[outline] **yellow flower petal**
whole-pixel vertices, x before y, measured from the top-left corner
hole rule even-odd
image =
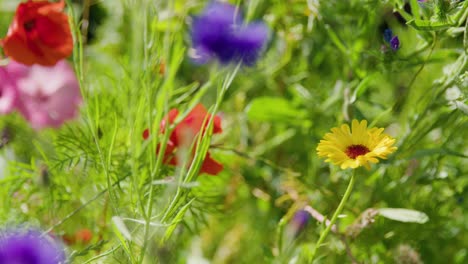
[[[351,126],[344,124],[339,127],[331,128],[332,133],[327,133],[317,146],[317,152],[320,157],[326,158],[326,162],[330,162],[341,167],[342,169],[351,168],[355,168],[363,166],[370,170],[370,163],[378,163],[380,159],[386,159],[387,155],[393,153],[397,148],[393,146],[396,140],[383,133],[384,128],[367,128],[367,121],[363,119],[360,123],[358,120],[353,120]]]

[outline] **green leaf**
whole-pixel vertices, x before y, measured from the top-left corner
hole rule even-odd
[[[369,86],[369,82],[373,80],[374,78],[374,76],[369,76],[365,78],[364,78],[355,89],[350,99],[350,103],[354,103],[358,97],[359,97],[367,90]]]
[[[186,212],[190,207],[195,198],[193,198],[185,204],[180,210],[175,217],[172,222],[167,229],[163,238],[161,242],[167,241],[171,236],[177,226],[177,224],[181,222]]]
[[[120,244],[130,259],[133,259],[132,251],[129,247],[127,240],[131,241],[132,237],[129,231],[120,216],[114,216],[112,217],[113,225],[113,229],[115,234],[120,242]]]
[[[457,152],[449,149],[440,148],[437,148],[433,149],[423,149],[415,151],[411,158],[421,158],[427,156],[437,155],[454,156],[464,158],[468,158],[468,156],[467,156],[462,153]]]
[[[415,27],[416,29],[423,30],[427,30],[431,31],[436,30],[441,30],[446,29],[450,27],[455,26],[454,24],[445,22],[446,21],[431,21],[415,19],[407,22],[406,24]]]
[[[424,213],[419,211],[401,208],[382,208],[378,209],[380,215],[386,218],[393,220],[402,222],[415,223],[423,224],[427,222],[429,220],[428,216]]]
[[[287,100],[282,98],[270,97],[261,97],[252,101],[252,103],[248,106],[246,111],[249,120],[253,121],[268,122],[279,122],[297,125],[302,125],[306,122],[309,127],[310,125],[310,121],[306,120],[307,116],[307,112],[302,109],[297,109],[291,102]]]

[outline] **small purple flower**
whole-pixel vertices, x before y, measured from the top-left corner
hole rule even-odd
[[[395,36],[391,38],[390,43],[391,48],[395,51],[399,49],[400,45],[400,42],[398,37],[396,36]]]
[[[203,64],[215,57],[223,64],[241,61],[247,65],[253,65],[257,60],[265,44],[268,37],[268,27],[262,22],[257,22],[246,25],[243,25],[241,13],[232,5],[225,3],[211,2],[200,16],[194,18],[192,29],[192,42],[194,53],[192,56],[195,62]]]
[[[394,52],[395,51],[398,50],[400,46],[400,42],[398,36],[393,35],[393,33],[391,29],[386,29],[383,34],[384,38],[385,41],[390,44],[390,46]]]
[[[295,237],[296,236],[305,228],[311,217],[310,213],[305,210],[300,210],[296,212],[292,220],[291,221],[291,225],[294,232]]]
[[[59,243],[47,235],[42,235],[41,231],[33,230],[14,230],[12,231],[0,231],[0,263],[5,264],[61,264],[66,263],[66,258],[64,249]]]

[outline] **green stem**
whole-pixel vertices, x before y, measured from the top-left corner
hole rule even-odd
[[[318,249],[327,236],[332,227],[336,221],[338,217],[342,211],[350,195],[354,185],[355,179],[356,169],[354,169],[349,183],[345,193],[338,207],[332,217],[330,223],[326,226],[325,230],[321,233],[320,237],[309,259],[310,259],[309,263],[311,263],[313,260],[315,256]]]
[[[211,113],[211,118],[208,122],[208,126],[212,125],[214,121],[214,118],[228,88],[229,88],[238,72],[242,64],[239,62],[234,70],[229,74],[227,74],[221,87],[218,92],[216,102],[212,112]],[[165,223],[174,217],[175,211],[179,206],[181,200],[191,191],[183,188],[179,185],[177,189],[176,193],[169,205],[165,210],[163,216],[160,221],[163,223]],[[181,173],[187,172],[188,176],[181,178],[181,183],[187,183],[191,182],[195,180],[198,174],[198,170],[191,170],[187,171],[182,171]],[[201,137],[197,139],[198,141],[197,146],[201,146]],[[200,148],[196,147],[196,152],[198,152]],[[195,159],[191,162],[196,162]],[[164,152],[164,149],[160,150]],[[201,165],[202,161],[199,161]]]

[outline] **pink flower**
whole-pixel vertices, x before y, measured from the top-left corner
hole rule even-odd
[[[72,68],[64,59],[53,66],[49,67],[37,65],[27,66],[11,61],[7,66],[7,70],[16,83],[18,95],[18,101],[17,106],[19,111],[29,122],[34,129],[41,129],[47,127],[59,127],[66,121],[75,117],[78,113],[78,107],[81,103],[82,99],[78,81]]]
[[[12,111],[16,105],[17,99],[17,93],[16,86],[14,82],[11,78],[6,68],[4,67],[0,67],[0,114],[6,114]]]

